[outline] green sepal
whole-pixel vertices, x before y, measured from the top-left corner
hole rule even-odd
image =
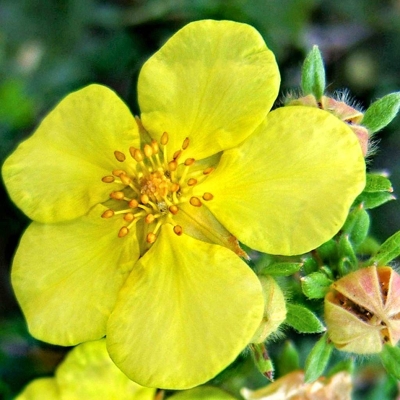
[[[358,262],[357,256],[356,255],[352,244],[350,241],[349,235],[345,234],[344,234],[340,236],[340,237],[338,245],[339,255],[341,260],[346,260],[349,264],[351,268],[351,270],[355,270],[357,266]]]
[[[333,281],[327,277],[325,273],[319,272],[315,272],[301,278],[301,285],[303,293],[310,299],[317,299],[324,298],[326,294],[329,290],[329,288]]]
[[[377,174],[373,174],[367,173],[366,176],[366,185],[363,191],[364,192],[382,192],[380,191],[392,192],[393,190],[392,184],[390,180],[384,176]]]
[[[278,263],[273,263],[262,268],[260,272],[262,274],[276,276],[289,276],[299,271],[303,265],[303,263],[284,262],[280,262]]]
[[[312,49],[307,56],[303,64],[302,70],[301,81],[301,87],[304,95],[310,94],[314,95],[318,102],[324,94],[325,88],[325,70],[322,57],[317,45],[314,45]]]
[[[328,378],[340,372],[346,372],[350,374],[354,373],[354,360],[350,358],[337,362],[332,368],[330,368],[326,375],[327,379]]]
[[[335,240],[331,239],[321,245],[317,250],[319,255],[322,259],[323,260],[328,262],[328,264],[334,263],[338,256],[337,249],[337,244]]]
[[[365,209],[372,209],[382,205],[390,201],[395,200],[395,196],[388,192],[374,192],[370,193],[368,192],[364,192],[359,195],[355,201],[356,206],[357,205],[362,203]]]
[[[304,274],[306,274],[307,275],[312,273],[318,271],[319,267],[317,261],[312,257],[308,257],[304,259],[303,260],[303,268]]]
[[[367,109],[361,122],[361,124],[367,128],[371,134],[375,133],[389,124],[395,117],[399,110],[400,106],[400,92],[396,92],[387,95],[383,97],[375,102]]]
[[[282,351],[278,358],[277,365],[280,376],[283,376],[293,371],[300,369],[300,358],[299,353],[292,341],[287,340],[284,344]]]
[[[400,348],[391,346],[390,344],[385,344],[380,354],[380,358],[384,367],[388,373],[398,380],[400,380]]]
[[[305,364],[305,382],[307,383],[312,382],[319,378],[323,373],[329,361],[331,353],[333,348],[333,344],[329,340],[326,332],[317,342],[312,349],[307,358]]]
[[[380,247],[377,253],[370,259],[369,264],[374,264],[378,266],[384,266],[394,259],[400,255],[400,230],[386,240]]]
[[[252,343],[248,345],[251,352],[253,360],[258,370],[266,377],[271,381],[273,381],[274,369],[272,362],[268,354],[266,347],[264,343]]]
[[[298,304],[291,304],[286,304],[287,310],[287,314],[286,318],[285,323],[293,328],[297,331],[301,333],[318,333],[322,332],[326,329],[319,319],[306,307]]]
[[[362,203],[350,212],[348,217],[342,229],[343,233],[347,234],[349,235],[349,239],[352,244],[356,248],[365,240],[368,234],[370,222],[370,218]]]

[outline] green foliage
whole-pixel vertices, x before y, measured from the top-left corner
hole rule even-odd
[[[319,299],[324,298],[326,294],[329,290],[329,288],[333,281],[327,277],[325,273],[321,272],[315,272],[306,276],[301,279],[301,286],[304,294],[310,299]]]
[[[289,303],[286,305],[287,309],[287,315],[285,323],[289,325],[296,330],[301,333],[317,333],[324,332],[325,328],[318,318],[306,307],[302,305],[298,304],[293,304]]]
[[[262,274],[270,275],[275,276],[288,276],[293,274],[299,271],[303,265],[303,263],[281,262],[277,263],[273,263],[262,268],[260,272]]]
[[[258,370],[266,377],[270,380],[273,380],[274,367],[270,358],[267,351],[266,347],[264,343],[253,343],[249,345],[249,346],[254,362]]]
[[[400,380],[400,348],[392,346],[388,344],[385,344],[381,353],[380,352],[380,357],[383,365],[387,371],[389,373],[398,380]]]
[[[301,83],[301,87],[304,95],[313,94],[318,101],[323,96],[325,89],[325,70],[321,54],[318,48],[318,46],[314,46],[307,56],[305,60],[302,68]]]
[[[350,213],[342,229],[343,233],[348,235],[349,240],[352,244],[356,248],[365,240],[368,234],[370,222],[369,214],[368,213],[363,206],[363,204],[358,205],[360,206],[354,208]]]
[[[298,352],[293,342],[288,340],[284,344],[283,349],[277,361],[277,367],[280,376],[284,376],[284,375],[296,370],[300,369],[300,357]]]
[[[376,255],[371,258],[368,264],[375,264],[379,266],[383,266],[388,264],[391,261],[400,255],[400,231],[398,231],[384,242],[380,247]]]
[[[327,334],[324,334],[317,342],[311,351],[306,360],[305,367],[305,382],[311,382],[315,380],[322,375],[329,361],[333,346],[328,340]]]

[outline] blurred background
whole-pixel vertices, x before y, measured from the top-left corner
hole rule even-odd
[[[93,82],[102,83],[112,88],[124,99],[134,112],[138,113],[136,98],[136,82],[141,65],[153,53],[176,31],[190,21],[207,18],[232,20],[249,23],[259,30],[276,56],[282,75],[281,97],[299,87],[301,66],[305,56],[314,44],[318,45],[326,62],[328,88],[330,92],[347,87],[358,105],[365,109],[374,100],[388,93],[400,90],[400,0],[343,0],[333,1],[311,0],[15,0],[0,0],[0,160],[1,164],[21,140],[30,135],[46,113],[68,93]],[[0,196],[0,399],[12,398],[32,377],[50,373],[66,351],[34,341],[27,333],[25,325],[11,289],[9,276],[12,258],[20,236],[29,221],[11,203],[1,182]],[[370,170],[387,170],[391,174],[395,194],[400,194],[400,120],[400,115],[379,135],[379,150],[369,163]],[[372,211],[372,233],[379,242],[400,229],[400,205],[394,201]],[[384,399],[374,396],[371,390],[363,399]]]

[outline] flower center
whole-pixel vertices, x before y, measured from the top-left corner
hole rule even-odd
[[[201,207],[204,201],[209,201],[213,199],[213,195],[207,192],[200,198],[192,195],[193,188],[205,180],[214,168],[199,169],[194,167],[195,158],[187,158],[182,161],[184,152],[189,146],[189,137],[184,140],[180,149],[175,151],[169,162],[167,152],[168,134],[164,131],[159,143],[153,139],[150,144],[145,144],[142,150],[133,147],[129,148],[130,157],[119,151],[114,152],[115,157],[124,168],[113,170],[111,175],[104,176],[102,179],[103,183],[125,185],[122,189],[110,192],[110,198],[114,201],[112,207],[103,212],[102,218],[110,218],[116,216],[122,217],[123,224],[118,233],[119,238],[125,237],[134,228],[138,221],[143,220],[147,226],[146,233],[146,241],[150,244],[154,243],[161,225],[165,223],[172,224],[174,233],[180,236],[183,232],[182,226],[174,223],[173,217],[179,212],[180,204],[188,202],[194,207]]]

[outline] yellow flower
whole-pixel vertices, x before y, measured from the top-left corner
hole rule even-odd
[[[141,119],[135,120],[126,106],[111,90],[99,85],[91,85],[66,97],[43,121],[33,136],[20,145],[4,164],[3,176],[12,200],[34,221],[23,235],[13,263],[12,284],[32,334],[41,340],[62,345],[73,345],[107,336],[108,351],[116,365],[133,380],[145,386],[181,389],[193,387],[207,381],[231,363],[252,338],[263,318],[264,302],[260,281],[240,257],[245,255],[236,239],[259,251],[286,255],[307,252],[332,237],[342,225],[352,202],[365,185],[364,161],[356,139],[347,126],[329,113],[308,107],[287,107],[268,113],[278,92],[279,74],[274,57],[258,33],[248,25],[226,21],[198,21],[184,27],[144,64],[139,77],[138,88]]]
[[[58,367],[55,374],[55,377],[41,378],[36,379],[27,385],[21,394],[17,396],[16,400],[96,400],[102,399],[113,400],[153,400],[155,396],[155,389],[142,387],[128,379],[115,365],[111,360],[107,352],[106,347],[105,340],[99,340],[99,341],[87,342],[76,347],[72,350]]]

